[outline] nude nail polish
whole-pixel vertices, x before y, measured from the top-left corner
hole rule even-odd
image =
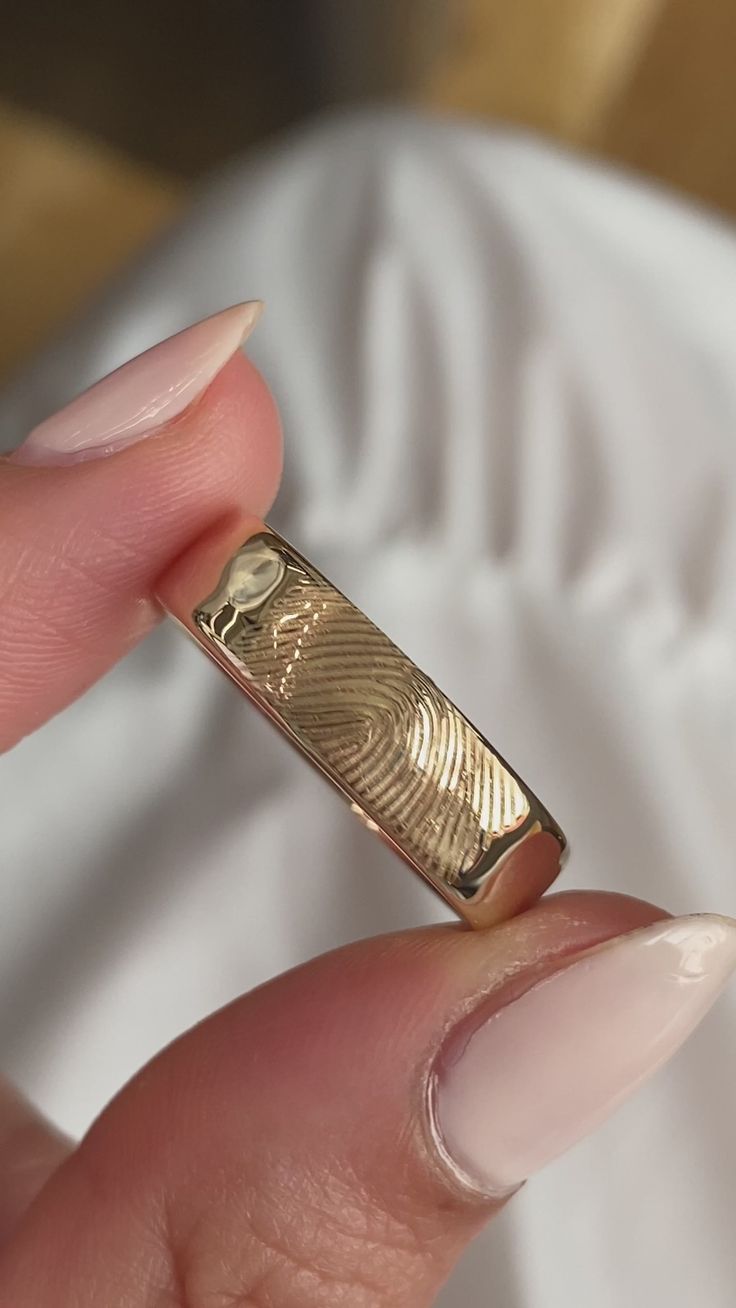
[[[736,922],[724,917],[704,915],[665,920],[587,951],[504,1006],[478,1011],[451,1033],[436,1062],[430,1080],[430,1115],[433,1138],[445,1163],[468,1185],[494,1195],[505,1195],[591,1132],[677,1051],[711,1007],[736,968]]]
[[[185,329],[119,367],[34,428],[10,460],[29,465],[59,465],[102,457],[116,452],[152,434],[180,414],[205,390],[254,328],[261,311],[261,302],[255,300],[228,308]]]

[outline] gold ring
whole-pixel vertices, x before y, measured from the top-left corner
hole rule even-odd
[[[484,926],[513,915],[533,903],[558,875],[566,843],[563,832],[534,794],[444,693],[375,625],[286,541],[259,522],[224,528],[174,567],[158,590],[163,605],[240,688],[339,789],[365,824],[378,834],[472,926]]]

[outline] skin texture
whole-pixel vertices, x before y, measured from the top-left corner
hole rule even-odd
[[[203,533],[247,504],[252,513],[265,513],[275,495],[281,466],[280,428],[274,404],[260,375],[242,355],[236,355],[188,410],[151,437],[110,457],[64,467],[27,467],[0,461],[0,517],[4,546],[0,557],[0,749],[7,749],[91,685],[161,618],[153,598],[153,584],[171,562]],[[33,623],[34,639],[28,640],[28,622]]]
[[[69,1147],[8,1090],[0,1100],[0,1303],[32,1308],[286,1308],[349,1304],[353,1308],[413,1308],[430,1303],[464,1247],[500,1205],[468,1189],[442,1164],[430,1138],[425,1102],[429,1068],[446,1033],[477,1003],[501,1005],[587,948],[665,916],[660,909],[618,896],[577,892],[547,899],[508,923],[476,934],[456,926],[425,928],[352,944],[294,970],[236,1001],[165,1050],[120,1093],[78,1147]],[[0,740],[6,749],[88,687],[157,622],[156,583],[179,556],[241,514],[264,515],[276,491],[281,459],[278,420],[264,383],[245,358],[231,360],[200,399],[168,427],[125,451],[72,467],[42,468],[0,464]]]

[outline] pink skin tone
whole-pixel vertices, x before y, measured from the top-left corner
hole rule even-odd
[[[678,1050],[717,999],[736,967],[736,925],[727,918],[704,915],[661,922],[603,945],[534,986],[506,1005],[493,1004],[491,1014],[477,1013],[447,1044],[432,1077],[432,1118],[438,1146],[448,1162],[468,1182],[497,1195],[511,1190],[591,1132]]]
[[[662,910],[622,896],[578,893],[552,897],[487,933],[440,926],[361,941],[312,961],[235,1001],[166,1050],[114,1100],[79,1147],[68,1146],[10,1092],[0,1096],[0,1302],[42,1308],[124,1303],[245,1301],[311,1308],[329,1302],[419,1308],[430,1304],[463,1248],[521,1180],[585,1134],[676,1049],[718,994],[736,962],[735,925],[723,918],[666,919]],[[214,566],[219,548],[270,507],[281,467],[278,419],[263,381],[236,349],[233,310],[188,339],[186,333],[119,372],[39,429],[20,459],[0,461],[0,741],[7,747],[75,697],[139,639],[159,616],[155,593],[174,593]],[[549,1092],[540,1100],[530,1087],[542,1077]],[[30,638],[43,614],[43,640]]]
[[[197,323],[166,340],[118,368],[31,431],[13,457],[14,461],[30,465],[64,464],[100,457],[120,450],[148,436],[183,413],[209,385],[254,329],[261,311],[261,303],[256,301],[235,306]]]
[[[245,507],[262,516],[273,501],[281,470],[281,438],[277,410],[262,378],[233,343],[232,323],[228,323],[224,366],[188,407],[111,457],[106,457],[109,421],[105,428],[99,457],[61,466],[21,466],[17,456],[0,463],[0,519],[5,547],[0,553],[0,591],[4,605],[0,636],[0,750],[8,747],[83,691],[162,617],[152,593],[155,581],[182,552],[213,525]],[[27,640],[29,619],[42,613],[49,637],[35,642]],[[180,372],[166,351],[167,372],[154,389],[159,396]],[[133,363],[129,365],[126,415],[130,418]],[[95,579],[88,577],[88,558],[95,558]],[[146,403],[138,394],[133,407],[137,411]],[[65,439],[68,429],[65,420],[60,427]],[[175,339],[186,346],[185,333]],[[51,462],[59,465],[59,450]]]

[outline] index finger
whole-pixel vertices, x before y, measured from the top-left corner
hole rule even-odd
[[[152,627],[160,614],[151,589],[163,570],[196,539],[229,514],[265,513],[275,495],[281,468],[280,426],[275,406],[262,377],[237,348],[255,315],[240,305],[179,334],[113,373],[35,431],[18,453],[0,464],[0,750],[6,749],[84,691]]]

